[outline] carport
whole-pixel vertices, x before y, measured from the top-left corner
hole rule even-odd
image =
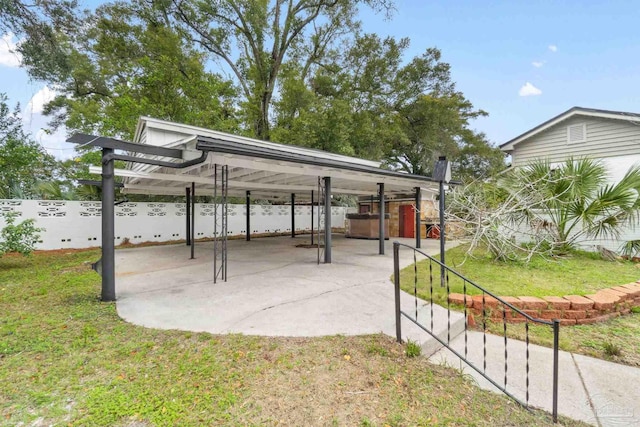
[[[114,214],[114,176],[124,176],[124,193],[186,196],[188,205],[193,205],[194,195],[214,196],[214,235],[213,240],[214,282],[227,279],[228,242],[227,237],[227,199],[232,196],[246,198],[246,241],[251,239],[249,207],[252,197],[291,204],[291,234],[295,237],[295,204],[302,202],[318,206],[317,228],[318,246],[325,246],[320,261],[329,265],[332,261],[331,214],[331,199],[334,194],[365,196],[377,196],[380,202],[378,254],[385,253],[384,200],[399,195],[414,194],[418,202],[424,192],[438,193],[438,183],[431,178],[383,169],[379,163],[316,150],[258,140],[192,126],[144,117],[139,121],[133,143],[105,137],[77,134],[68,140],[85,146],[101,147],[102,151],[102,167],[91,167],[90,172],[102,174],[102,300],[115,301]],[[187,242],[191,244],[191,259],[194,255],[195,236],[193,209],[189,209],[185,225]],[[113,162],[117,160],[126,161],[126,169],[116,169]],[[419,213],[416,209],[416,229],[419,229]],[[416,246],[420,248],[420,235],[416,232]]]

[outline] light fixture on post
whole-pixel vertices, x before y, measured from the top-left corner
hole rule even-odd
[[[445,218],[444,214],[445,208],[445,196],[444,185],[449,183],[451,180],[451,167],[450,163],[446,158],[446,156],[440,156],[434,167],[433,178],[435,181],[439,182],[439,212],[440,244],[441,279],[441,286],[444,287],[445,279]]]

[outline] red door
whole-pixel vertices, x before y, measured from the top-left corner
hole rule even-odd
[[[400,208],[400,237],[410,238],[414,238],[415,226],[415,214],[414,209],[412,205],[402,205],[398,208]]]

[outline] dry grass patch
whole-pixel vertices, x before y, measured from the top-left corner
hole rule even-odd
[[[250,411],[237,417],[249,423],[276,425],[388,425],[394,426],[439,424],[444,425],[524,425],[531,423],[546,425],[549,421],[547,415],[522,412],[522,408],[500,396],[480,390],[467,379],[453,370],[430,364],[423,358],[410,358],[405,355],[404,348],[385,335],[363,337],[334,337],[272,341],[272,350],[262,353],[262,357],[269,360],[270,367],[247,383],[251,398],[242,406]]]

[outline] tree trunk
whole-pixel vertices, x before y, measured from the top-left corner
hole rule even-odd
[[[269,115],[270,101],[271,95],[265,92],[262,97],[261,101],[260,110],[260,114],[257,120],[256,127],[256,137],[261,140],[270,141],[270,130]]]

